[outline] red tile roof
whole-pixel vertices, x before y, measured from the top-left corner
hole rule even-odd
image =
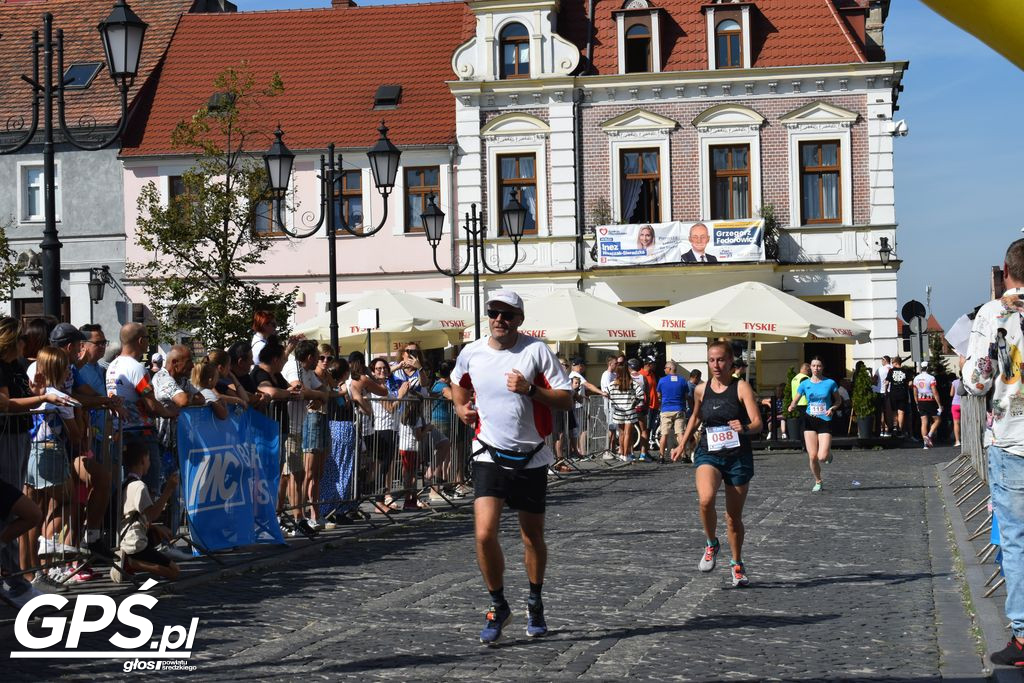
[[[285,143],[293,150],[323,149],[331,141],[341,147],[368,147],[376,140],[378,120],[385,118],[393,141],[399,146],[447,144],[455,139],[455,102],[445,82],[456,79],[450,61],[456,47],[472,36],[476,21],[463,2],[436,3],[183,16],[148,103],[148,116],[141,116],[122,153],[127,156],[182,153],[171,146],[170,135],[177,123],[195,113],[213,93],[215,78],[227,68],[246,66],[262,88],[277,71],[285,87],[282,95],[264,100],[247,125],[266,132],[266,138],[254,143],[255,151],[269,145],[273,128],[279,121],[285,133]],[[373,97],[379,85],[398,84],[403,87],[400,105],[394,110],[373,110]]]
[[[944,333],[944,330],[941,325],[933,315],[929,315],[927,322],[926,333]],[[907,326],[899,317],[897,320],[897,332],[901,337],[904,333],[904,330]]]
[[[83,115],[92,116],[101,125],[116,124],[120,116],[119,95],[106,70],[104,52],[97,25],[110,14],[114,0],[31,0],[22,2],[0,4],[0,25],[2,32],[0,43],[0,129],[9,117],[25,115],[25,125],[29,123],[32,92],[30,87],[20,79],[21,74],[32,76],[31,44],[33,30],[43,33],[43,15],[48,12],[54,15],[54,44],[58,28],[64,31],[65,69],[75,63],[104,62],[104,67],[86,90],[66,90],[66,120],[73,127]],[[162,56],[181,14],[188,11],[194,0],[136,0],[130,3],[134,11],[149,25],[144,40],[139,74],[129,96],[134,98]],[[54,57],[54,71],[58,67]]]
[[[831,0],[756,0],[752,14],[754,67],[770,67],[863,62],[865,57],[857,39]],[[662,71],[707,70],[707,48],[706,21],[702,8],[708,0],[653,0],[652,4],[663,9],[661,32],[664,64]],[[617,28],[612,12],[624,6],[620,1],[595,0],[595,33],[593,61],[597,74],[618,73]],[[588,36],[586,18],[587,0],[562,0],[558,33],[575,43],[584,55]]]

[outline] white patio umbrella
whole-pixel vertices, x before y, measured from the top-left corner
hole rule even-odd
[[[547,341],[568,342],[623,342],[650,341],[659,338],[659,333],[640,318],[639,314],[616,304],[573,289],[562,289],[547,295],[524,301],[525,319],[520,328],[521,332]],[[485,318],[481,323],[485,335],[488,326]],[[466,333],[472,333],[471,327]]]
[[[767,285],[757,282],[744,282],[730,287],[653,311],[640,317],[655,328],[671,335],[721,336],[746,338],[750,342],[756,339],[761,341],[808,340],[839,343],[851,343],[869,341],[869,329]]]
[[[358,319],[359,311],[365,309],[379,309],[380,327],[370,333],[374,352],[391,351],[403,344],[416,341],[422,348],[442,348],[450,344],[458,343],[470,318],[460,309],[405,292],[385,289],[369,293],[338,307],[339,343],[343,350],[360,349],[365,346],[366,331],[360,329]],[[326,312],[298,325],[292,332],[324,342],[330,338],[330,312]]]

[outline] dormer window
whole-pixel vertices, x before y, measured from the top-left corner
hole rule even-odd
[[[661,9],[652,5],[648,0],[627,0],[623,7],[612,13],[617,25],[618,41],[618,72],[622,74],[629,73],[660,72],[662,67],[660,55],[661,51],[660,18]]]
[[[741,25],[733,19],[726,19],[717,24],[715,36],[716,52],[716,67],[722,69],[729,68],[741,68],[743,63],[742,54],[742,32]]]
[[[651,32],[646,25],[637,23],[631,26],[626,30],[625,48],[626,52],[625,61],[625,72],[630,73],[651,71]]]
[[[526,27],[519,23],[511,23],[500,31],[500,44],[501,64],[500,75],[501,79],[524,78],[530,78],[529,32]]]

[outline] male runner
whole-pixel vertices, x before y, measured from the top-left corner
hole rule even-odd
[[[923,449],[928,449],[933,446],[932,438],[940,425],[941,419],[942,405],[938,395],[936,380],[934,376],[928,372],[928,366],[923,366],[921,372],[913,379],[913,393],[920,417],[920,427],[922,439],[924,443]]]
[[[548,468],[554,461],[554,455],[543,440],[552,430],[552,412],[572,409],[571,385],[554,354],[542,341],[517,332],[525,317],[522,299],[512,290],[496,290],[486,301],[490,336],[467,345],[458,356],[450,382],[457,416],[467,425],[475,425],[473,481],[476,499],[474,505],[477,560],[492,602],[479,641],[490,645],[498,640],[512,613],[503,593],[504,558],[498,539],[500,516],[505,503],[517,510],[525,552],[525,566],[530,585],[526,635],[533,638],[548,633],[540,594],[548,555],[543,533]]]

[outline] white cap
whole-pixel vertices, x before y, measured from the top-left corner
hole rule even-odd
[[[512,290],[506,289],[500,289],[492,292],[488,297],[485,306],[495,302],[502,302],[525,313],[523,302],[520,296]]]

